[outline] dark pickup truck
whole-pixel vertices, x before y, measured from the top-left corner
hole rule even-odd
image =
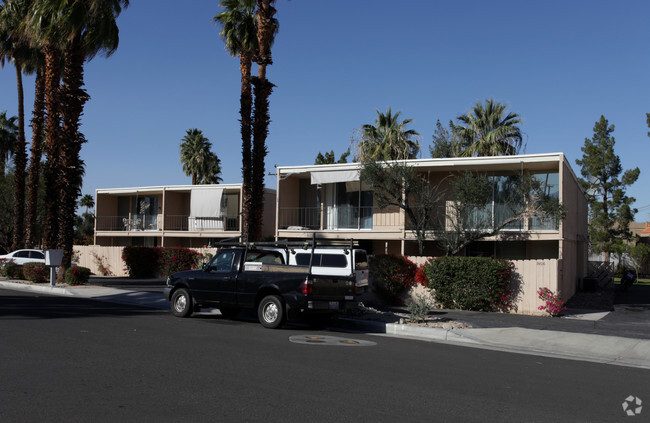
[[[278,249],[245,246],[219,249],[213,258],[200,270],[190,270],[175,273],[168,278],[164,293],[166,299],[171,302],[172,313],[179,317],[187,317],[201,308],[218,308],[224,317],[233,317],[243,309],[257,310],[260,323],[267,328],[276,328],[281,326],[286,319],[293,320],[304,314],[327,316],[345,308],[355,299],[355,276],[337,276],[311,275],[311,266],[288,265],[284,263],[287,254]]]

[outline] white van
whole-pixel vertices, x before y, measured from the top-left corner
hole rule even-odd
[[[330,275],[345,276],[350,275],[354,272],[356,279],[357,292],[360,293],[367,291],[369,274],[367,255],[365,250],[361,249],[352,249],[344,247],[334,247],[320,248],[316,247],[313,254],[312,271],[312,275]],[[311,258],[312,248],[289,248],[289,255],[288,264],[292,265],[309,266],[310,256]]]

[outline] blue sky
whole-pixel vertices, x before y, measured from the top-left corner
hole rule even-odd
[[[267,173],[277,165],[312,165],[318,152],[333,150],[338,155],[347,149],[355,129],[375,121],[376,109],[401,111],[401,117],[414,119],[410,127],[422,134],[423,157],[427,157],[437,118],[444,123],[468,111],[477,101],[494,98],[522,116],[527,153],[565,152],[576,174],[584,138],[593,136],[593,125],[603,115],[615,126],[616,150],[625,169],[639,166],[642,175],[628,193],[637,198],[636,207],[650,206],[650,167],[646,165],[650,143],[645,113],[650,111],[649,2],[645,1],[449,1],[405,0],[399,2],[380,0],[276,0],[280,30],[273,48],[274,63],[268,70],[268,78],[277,86],[270,99],[271,123],[268,140]],[[91,97],[82,119],[82,131],[88,140],[81,153],[86,165],[83,192],[93,194],[96,188],[189,184],[191,179],[183,174],[179,160],[179,144],[187,129],[199,127],[210,140],[222,163],[224,183],[238,183],[241,179],[241,145],[238,120],[240,80],[238,60],[227,55],[211,18],[219,11],[217,1],[138,0],[131,3],[118,20],[121,45],[111,58],[97,57],[86,66],[86,88]],[[0,71],[0,109],[16,115],[15,72],[7,66]],[[33,78],[26,77],[25,91],[29,117],[33,100]],[[641,208],[636,220],[650,220],[650,207]],[[267,186],[275,188],[275,177],[268,177]]]

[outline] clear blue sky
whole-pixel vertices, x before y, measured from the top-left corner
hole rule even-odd
[[[522,116],[527,153],[565,152],[576,174],[580,172],[575,162],[601,113],[615,126],[616,150],[626,170],[638,166],[642,176],[628,192],[637,198],[636,207],[650,206],[649,130],[645,113],[650,111],[650,4],[647,0],[611,1],[479,1],[291,0],[277,0],[280,30],[273,48],[274,65],[268,68],[268,78],[277,86],[270,99],[271,126],[268,141],[267,172],[273,172],[275,165],[312,165],[318,152],[333,150],[338,155],[347,149],[354,129],[376,120],[375,109],[401,111],[401,117],[415,119],[410,127],[421,133],[426,158],[437,118],[445,123],[470,109],[478,101],[494,98]],[[221,158],[224,183],[241,182],[241,145],[238,120],[240,80],[238,59],[227,56],[212,18],[219,10],[217,1],[136,0],[119,18],[120,46],[112,58],[97,57],[86,66],[86,89],[92,97],[84,112],[82,130],[88,140],[81,153],[86,165],[83,192],[93,194],[96,188],[189,184],[179,162],[179,144],[187,129],[200,128],[213,144],[213,151]],[[0,71],[0,109],[16,115],[15,72],[7,66]],[[33,77],[24,78],[28,118],[33,100]],[[650,207],[642,208],[636,220],[650,220]],[[275,177],[268,177],[267,186],[275,188]]]

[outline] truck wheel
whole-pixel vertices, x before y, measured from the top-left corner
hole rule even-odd
[[[192,305],[192,299],[190,295],[186,289],[181,288],[174,292],[171,299],[171,309],[173,314],[178,317],[187,317],[191,315],[193,310]]]
[[[280,327],[284,322],[285,317],[284,308],[281,298],[276,295],[270,295],[263,298],[258,307],[258,318],[260,322],[264,327],[274,329]]]

